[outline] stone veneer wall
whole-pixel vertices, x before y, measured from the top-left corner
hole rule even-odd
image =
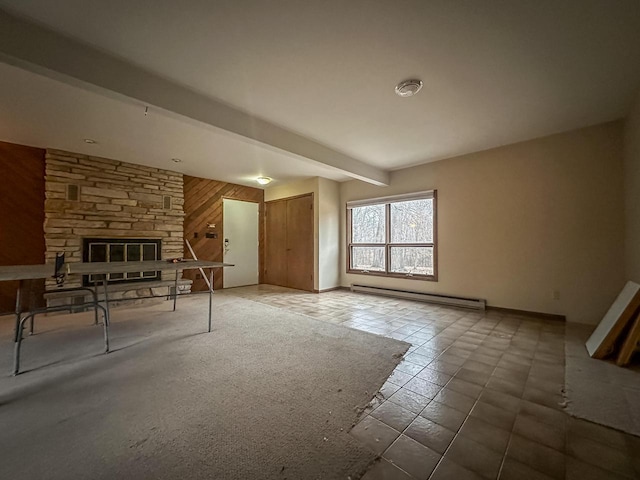
[[[183,256],[183,234],[184,202],[182,174],[166,170],[131,164],[114,160],[49,149],[46,153],[45,200],[45,219],[44,226],[46,249],[45,256],[47,263],[53,263],[57,252],[65,252],[67,262],[82,262],[82,241],[83,237],[136,238],[162,239],[162,259]],[[118,288],[119,296],[131,297],[147,295],[151,292],[144,282],[128,284],[130,291],[123,293],[124,288]],[[79,186],[79,201],[68,201],[66,195],[68,184]],[[65,281],[65,287],[73,287],[82,285],[82,276],[72,276]],[[171,195],[171,209],[163,210],[163,195]],[[52,288],[55,284],[54,279],[47,279],[47,287]],[[163,280],[173,279],[173,273],[168,271]]]

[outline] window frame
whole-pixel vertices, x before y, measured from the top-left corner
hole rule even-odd
[[[352,225],[352,209],[362,205],[355,205],[350,207],[348,201],[346,209],[347,246],[346,259],[346,273],[353,274],[426,281],[438,281],[437,212],[437,190],[393,197],[367,200],[366,205],[385,205],[385,243],[352,243],[353,232]],[[391,204],[408,201],[424,199],[427,193],[433,201],[433,241],[429,243],[391,243]],[[433,247],[433,275],[390,272],[391,252],[392,247]],[[351,268],[352,247],[385,247],[385,271],[368,271]]]

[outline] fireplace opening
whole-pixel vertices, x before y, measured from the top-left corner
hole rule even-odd
[[[161,259],[161,239],[133,239],[111,238],[83,238],[83,262],[124,262],[153,261]],[[148,270],[147,271],[107,274],[107,284],[153,281],[161,279],[161,271]],[[98,281],[102,281],[102,275],[83,275],[83,286],[89,286]]]

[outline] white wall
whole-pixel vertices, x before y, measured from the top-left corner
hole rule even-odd
[[[485,298],[490,305],[523,310],[566,315],[569,321],[598,323],[624,284],[623,122],[614,122],[392,172],[390,187],[377,187],[357,181],[341,183],[341,225],[345,223],[345,202],[353,200],[432,189],[438,189],[438,260],[439,282],[430,282],[348,274],[341,263],[341,283],[345,286],[356,283],[438,293]],[[343,259],[346,253],[344,228],[340,240]],[[553,290],[560,291],[560,300],[553,300]]]
[[[625,246],[627,279],[640,283],[640,92],[626,123],[625,134],[625,160],[624,167],[625,189],[625,209],[626,225]]]

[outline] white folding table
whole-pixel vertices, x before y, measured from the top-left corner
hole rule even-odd
[[[96,325],[98,321],[98,310],[102,311],[103,315],[104,339],[105,345],[104,352],[109,353],[109,301],[107,285],[107,275],[131,272],[152,271],[175,271],[175,278],[173,296],[173,308],[175,312],[178,293],[178,279],[180,271],[191,269],[209,270],[209,293],[208,332],[211,332],[212,320],[213,269],[234,266],[230,264],[198,260],[184,260],[173,262],[160,260],[158,261],[65,263],[60,270],[56,272],[54,264],[14,266],[0,266],[0,281],[19,281],[16,303],[16,322],[13,375],[17,375],[19,371],[21,345],[23,340],[24,327],[27,321],[31,320],[31,329],[33,333],[33,320],[36,315],[43,313],[90,307],[94,308]],[[60,283],[64,284],[64,277],[60,278],[62,274],[67,275],[71,274],[102,276],[102,280],[94,283],[93,287],[82,287],[63,289],[58,291],[76,291],[85,290],[91,292],[93,297],[91,302],[86,302],[82,304],[66,305],[39,308],[28,312],[21,312],[21,301],[24,285],[24,280],[43,279],[57,276]],[[104,306],[98,301],[98,290],[100,284],[104,289]],[[142,297],[145,298],[162,298],[168,295]],[[117,299],[120,301],[129,299]]]

